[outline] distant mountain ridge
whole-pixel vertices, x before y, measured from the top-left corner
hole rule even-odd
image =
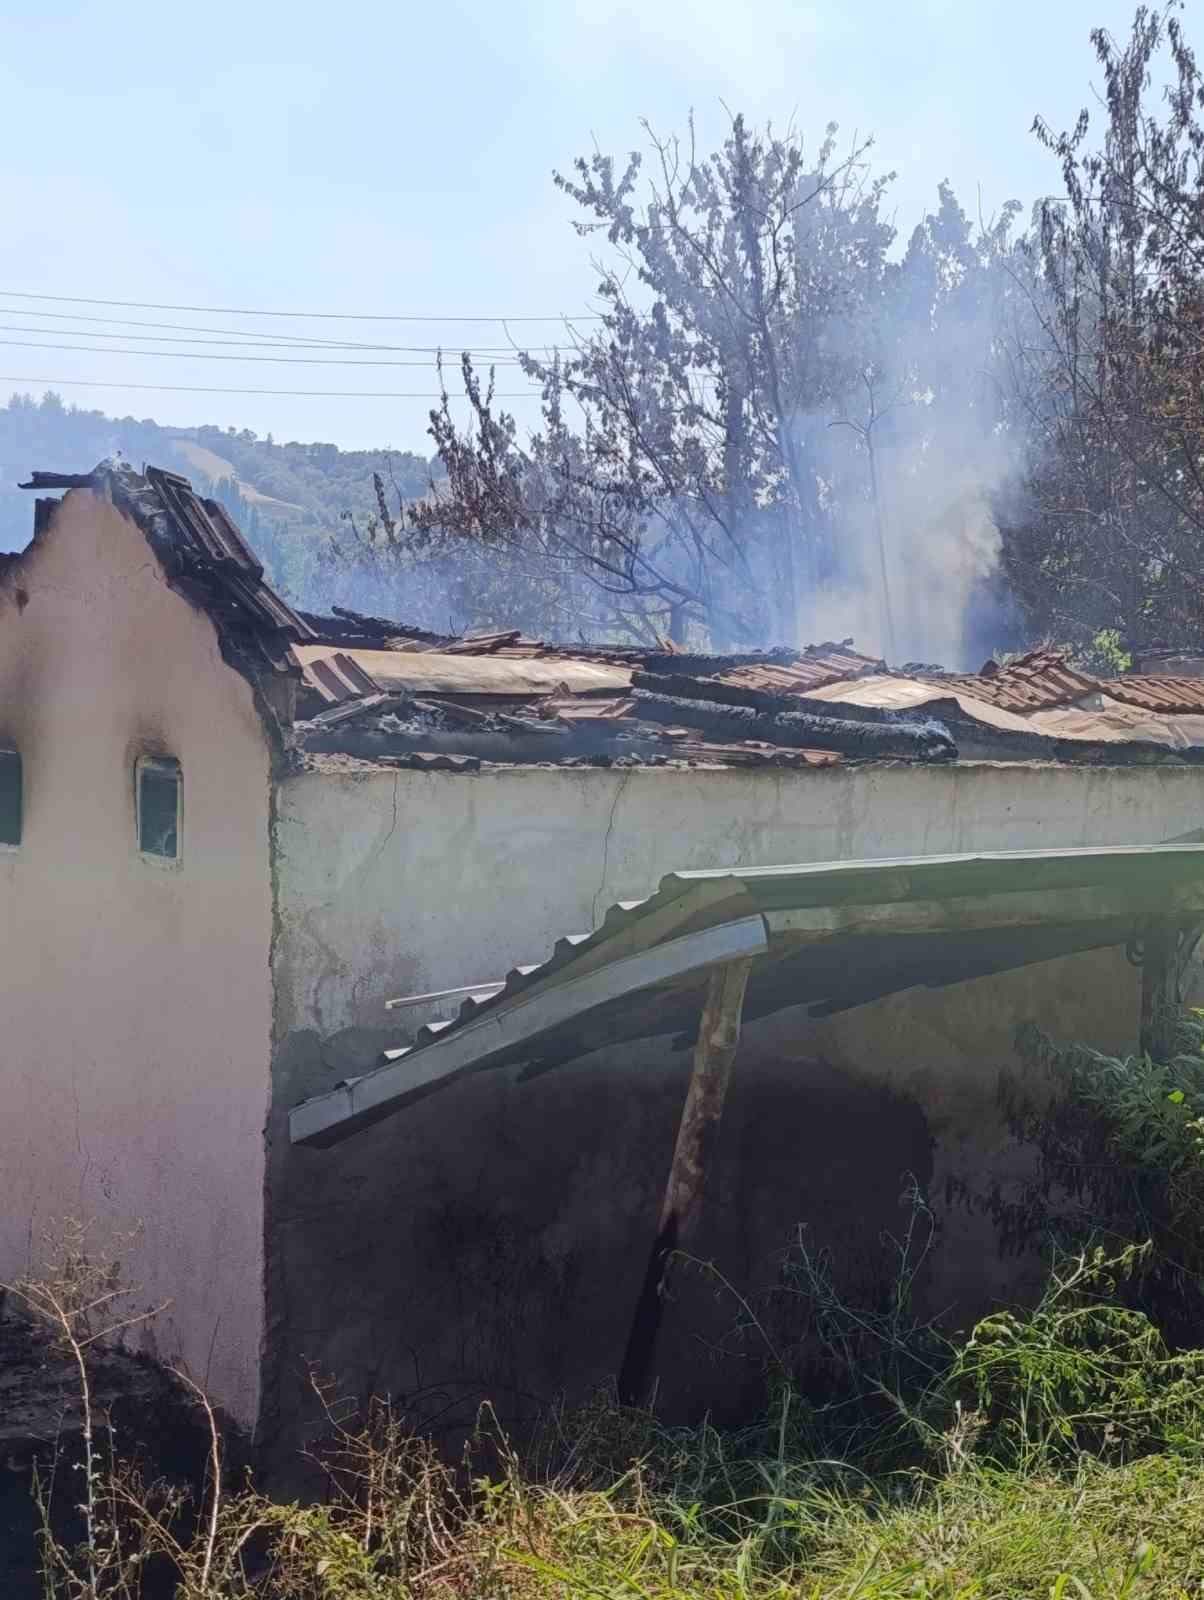
[[[406,500],[421,498],[430,484],[430,466],[424,458],[409,451],[342,451],[331,443],[274,442],[274,438],[217,426],[169,427],[149,419],[117,418],[65,404],[50,392],[40,400],[16,394],[0,411],[0,551],[24,548],[32,534],[32,498],[17,487],[33,469],[85,472],[103,458],[119,453],[139,467],[146,463],[177,471],[230,508],[278,585],[300,604],[313,602],[320,553],[333,540],[348,541],[348,516],[365,525],[378,511],[372,473],[380,473],[393,505],[399,492]]]

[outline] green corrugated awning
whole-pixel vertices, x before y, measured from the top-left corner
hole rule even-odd
[[[718,962],[754,957],[744,1014],[751,1019],[794,1005],[827,1015],[910,987],[946,985],[1079,951],[1126,943],[1151,921],[1189,926],[1204,921],[1204,844],[984,853],[672,873],[648,899],[614,905],[593,934],[562,938],[544,963],[510,972],[499,993],[464,1002],[455,1021],[423,1027],[413,1045],[386,1052],[378,1069],[300,1104],[289,1115],[293,1143],[327,1146],[472,1072],[521,1063],[540,1072],[609,1044],[680,1032],[688,1043],[708,973]]]

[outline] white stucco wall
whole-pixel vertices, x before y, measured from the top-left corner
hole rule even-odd
[[[97,1243],[139,1226],[142,1235],[121,1263],[142,1304],[172,1302],[144,1335],[163,1358],[183,1360],[216,1401],[248,1424],[256,1417],[262,1327],[263,1132],[268,1092],[271,1026],[270,957],[269,755],[248,684],[222,661],[213,624],[168,588],[142,533],[102,499],[82,489],[66,496],[49,531],[0,582],[0,742],[16,742],[25,763],[24,835],[18,850],[0,850],[0,1280],[38,1266],[45,1231],[67,1215],[92,1222]],[[182,856],[176,864],[142,858],[135,837],[133,768],[143,752],[177,756],[184,772]]]
[[[328,1034],[386,1020],[375,1007],[389,996],[500,978],[511,964],[542,960],[557,935],[588,930],[611,903],[648,894],[668,870],[968,851],[1152,843],[1204,826],[1204,768],[1101,768],[986,764],[923,767],[895,764],[774,773],[727,770],[496,768],[469,775],[382,770],[351,763],[289,778],[279,797],[280,902],[286,959],[280,966],[281,1032],[304,1026]]]

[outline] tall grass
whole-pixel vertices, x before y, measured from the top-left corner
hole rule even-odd
[[[913,1463],[875,1472],[861,1422],[862,1465],[814,1449],[828,1423],[785,1382],[779,1385],[770,1414],[743,1431],[666,1427],[649,1411],[621,1406],[609,1391],[553,1414],[521,1460],[487,1412],[463,1463],[448,1463],[387,1404],[378,1401],[359,1422],[345,1421],[330,1388],[318,1384],[329,1428],[313,1456],[326,1487],[320,1504],[279,1503],[225,1471],[219,1427],[203,1396],[193,1393],[211,1442],[207,1472],[192,1494],[147,1478],[114,1451],[102,1418],[88,1415],[81,1492],[84,1540],[66,1547],[46,1520],[42,1550],[45,1600],[141,1600],[170,1591],[181,1600],[713,1600],[1013,1600],[1033,1596],[1072,1600],[1197,1599],[1204,1590],[1204,1352],[1171,1353],[1146,1317],[1115,1298],[1143,1252],[1083,1253],[1059,1263],[1036,1310],[987,1318],[913,1400],[896,1404],[914,1438]],[[77,1293],[58,1274],[52,1299],[25,1284],[26,1300],[87,1367],[87,1345],[79,1317],[60,1316],[55,1306],[95,1307],[97,1282],[113,1283],[109,1269],[90,1264]],[[886,1459],[897,1459],[897,1422],[883,1422]]]
[[[49,1276],[12,1287],[76,1365],[83,1422],[79,1475],[82,1540],[67,1544],[53,1526],[45,1481],[42,1580],[47,1600],[346,1600],[1031,1600],[1199,1600],[1204,1594],[1204,1349],[1174,1349],[1140,1301],[1155,1246],[1082,1247],[1054,1257],[1046,1291],[1035,1309],[994,1313],[957,1345],[913,1312],[910,1293],[933,1239],[933,1218],[914,1187],[909,1224],[890,1247],[894,1287],[875,1307],[848,1306],[837,1291],[830,1262],[798,1235],[769,1304],[738,1300],[740,1333],[761,1344],[770,1406],[746,1428],[667,1427],[652,1410],[622,1406],[611,1390],[548,1412],[520,1457],[486,1411],[462,1462],[448,1463],[391,1405],[379,1400],[355,1421],[320,1382],[327,1434],[312,1456],[326,1489],[318,1504],[278,1502],[227,1468],[218,1421],[201,1393],[190,1391],[209,1441],[207,1469],[190,1491],[149,1478],[118,1452],[91,1395],[89,1352],[125,1321],[114,1269],[74,1232]],[[1204,1217],[1204,1062],[1196,1036],[1170,1063],[1115,1062],[1037,1043],[1101,1122],[1104,1145],[1161,1183],[1160,1213],[1179,1250]],[[822,1369],[823,1382],[805,1394],[795,1382],[803,1343]],[[1176,1270],[1198,1284],[1201,1254],[1184,1253]]]

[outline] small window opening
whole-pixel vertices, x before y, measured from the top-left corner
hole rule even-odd
[[[177,859],[179,854],[181,778],[180,763],[173,758],[142,757],[137,765],[137,820],[139,849],[146,854],[168,859]]]
[[[17,751],[0,749],[0,845],[17,846],[21,841],[23,813],[23,782],[22,759]]]

